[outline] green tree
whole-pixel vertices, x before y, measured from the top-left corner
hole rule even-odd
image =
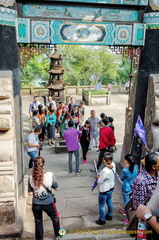
[[[39,82],[48,82],[49,77],[49,73],[47,73],[47,70],[49,70],[50,60],[45,54],[41,54],[37,56],[34,56],[29,60],[21,71],[22,86],[35,85],[39,84],[40,85],[42,84]]]
[[[129,76],[131,69],[130,70],[131,66],[131,59],[126,57],[123,57],[122,60],[121,64],[118,66],[117,79],[116,77],[117,84],[121,84],[124,85],[127,81],[128,79],[129,81]],[[134,74],[135,73],[137,69],[134,67],[132,67],[132,74]]]
[[[93,84],[98,83],[98,81],[103,82],[101,83],[105,84],[112,81],[111,79],[115,79],[117,75],[118,66],[121,62],[121,57],[111,53],[109,50],[109,48],[104,46],[100,47],[95,46],[84,46],[74,45],[76,46],[68,45],[61,45],[60,48],[60,52],[65,56],[64,59],[64,64],[66,71],[64,75],[64,77],[65,83],[70,82],[72,86],[73,85],[77,85],[77,83],[88,85],[91,79]]]

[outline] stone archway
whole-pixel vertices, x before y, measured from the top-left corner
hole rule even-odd
[[[23,0],[0,1],[0,51],[1,55],[0,60],[0,84],[1,88],[0,95],[0,105],[2,110],[0,110],[0,145],[6,147],[0,148],[0,175],[1,179],[0,200],[0,211],[5,218],[1,219],[0,225],[5,224],[13,224],[12,232],[22,218],[18,212],[20,199],[23,195],[24,189],[23,185],[24,179],[22,139],[21,101],[20,87],[19,60],[19,56],[17,43],[34,43],[61,44],[65,43],[76,44],[90,44],[109,45],[124,45],[143,46],[136,89],[134,105],[134,115],[132,121],[133,126],[139,114],[144,121],[146,104],[149,74],[158,74],[159,65],[158,57],[159,19],[158,15],[159,7],[155,1],[150,0],[148,5],[148,0],[137,0],[133,1],[127,0],[107,0],[101,4],[98,0],[79,0],[82,4],[82,6],[73,0],[60,5],[58,0],[58,5],[62,10],[57,9],[55,1],[49,1],[49,5],[44,2],[42,7],[37,4],[32,4],[34,11],[28,10],[28,4],[23,4]],[[144,36],[145,24],[147,28],[146,33],[146,41],[144,46]],[[76,9],[75,14],[75,19],[72,18],[72,9]],[[85,12],[85,15],[80,18],[77,14],[77,9],[80,14]],[[142,21],[146,6],[148,6],[144,19],[144,24]],[[1,234],[5,235],[4,227],[1,227]],[[110,15],[111,20],[102,17]],[[91,15],[87,14],[91,7]],[[53,16],[51,20],[47,13]],[[15,22],[16,14],[18,13],[18,17]],[[51,6],[46,10],[45,6]],[[70,36],[74,33],[74,39]],[[4,186],[3,182],[8,183]],[[106,11],[104,15],[102,11]],[[44,18],[41,22],[41,17]]]

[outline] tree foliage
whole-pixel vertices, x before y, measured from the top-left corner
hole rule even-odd
[[[65,69],[67,69],[67,71],[64,77],[66,83],[70,81],[71,85],[75,85],[78,83],[86,85],[90,84],[90,80],[93,84],[100,82],[103,84],[111,83],[113,78],[114,79],[115,79],[117,75],[118,66],[121,62],[121,56],[117,56],[113,54],[109,51],[108,47],[102,46],[103,47],[85,46],[80,46],[62,45],[61,47],[60,45],[60,50],[65,57],[64,56],[64,61]]]
[[[50,60],[45,54],[41,54],[33,57],[29,60],[21,71],[22,86],[35,85],[40,84],[38,85],[42,85],[40,83],[41,81],[46,82],[48,82],[49,77],[49,73],[47,73],[47,70],[49,70]]]
[[[124,58],[120,55],[113,54],[107,46],[92,46],[70,45],[58,45],[59,51],[64,57],[64,67],[65,71],[64,78],[65,83],[68,83],[72,85],[78,85],[76,84],[84,85],[95,84],[100,82],[104,85],[109,84],[125,84],[129,77],[130,69],[130,59]],[[28,61],[24,67],[21,72],[22,85],[37,85],[37,83],[44,82],[48,83],[49,77],[49,73],[46,71],[49,70],[50,64],[50,60],[45,54],[41,54],[33,57]]]

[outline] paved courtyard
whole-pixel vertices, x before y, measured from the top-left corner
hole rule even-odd
[[[96,240],[115,239],[129,239],[129,237],[124,231],[125,227],[123,224],[124,217],[119,213],[119,208],[123,206],[123,202],[121,192],[121,184],[116,177],[116,186],[113,194],[114,212],[114,216],[112,221],[107,221],[106,225],[102,226],[98,226],[95,222],[98,218],[98,187],[91,193],[91,188],[95,178],[95,173],[91,173],[90,170],[93,166],[93,161],[98,159],[98,153],[96,148],[94,148],[88,152],[88,165],[83,165],[81,160],[80,168],[82,172],[80,175],[70,175],[68,172],[68,157],[66,153],[55,154],[54,147],[49,147],[46,141],[43,145],[43,149],[41,152],[41,156],[45,158],[46,163],[45,170],[53,172],[59,185],[59,189],[56,193],[57,204],[57,208],[59,212],[61,221],[61,228],[66,229],[67,233],[62,239],[66,240],[83,239],[87,240],[92,239]],[[111,104],[104,106],[85,106],[86,113],[85,115],[85,119],[89,118],[90,112],[93,108],[96,112],[98,117],[103,112],[114,118],[115,134],[117,141],[117,151],[114,155],[114,161],[120,170],[119,164],[121,149],[124,134],[125,122],[125,109],[127,105],[128,95],[124,94],[115,94],[111,96]],[[27,199],[26,206],[24,226],[24,231],[22,239],[34,239],[34,221],[31,209],[32,198],[26,195]],[[24,137],[24,141],[26,141],[30,128],[28,123],[29,118],[28,109],[29,104],[32,100],[34,96],[23,96],[23,117]],[[51,220],[44,214],[44,222],[45,236],[44,240],[54,239]],[[28,167],[29,158],[25,149],[24,153],[25,163],[26,181],[27,183],[27,178],[30,173]],[[81,96],[75,96],[77,103],[81,100]],[[38,99],[43,103],[43,98]],[[57,141],[59,139],[57,134]]]

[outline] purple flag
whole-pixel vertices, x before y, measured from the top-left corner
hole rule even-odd
[[[98,184],[98,178],[96,178],[92,187],[91,191],[93,191],[96,187]]]
[[[92,187],[91,191],[93,191],[96,187],[98,184],[98,178],[96,178]],[[96,161],[94,159],[94,168],[96,172],[97,176],[98,175],[97,164],[96,166]]]
[[[146,136],[145,129],[140,116],[139,115],[137,121],[135,125],[134,132],[137,136],[141,138],[144,145],[146,146]]]

